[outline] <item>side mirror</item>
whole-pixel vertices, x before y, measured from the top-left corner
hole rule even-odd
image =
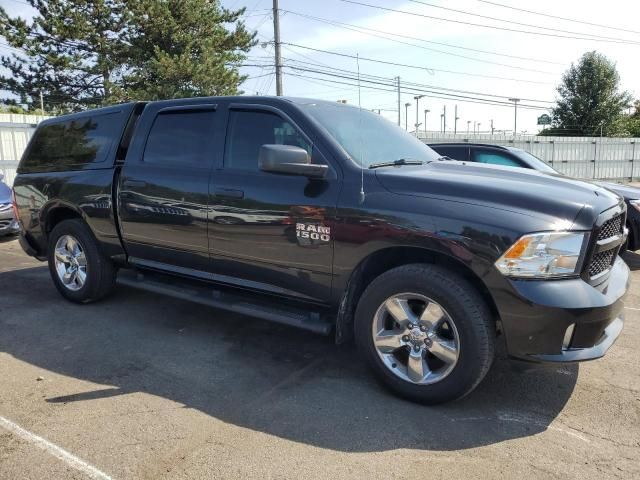
[[[325,176],[328,170],[328,165],[321,165],[311,164],[311,159],[306,150],[296,146],[273,144],[267,144],[260,147],[259,158],[259,169],[266,172],[305,176],[311,178],[321,178]]]

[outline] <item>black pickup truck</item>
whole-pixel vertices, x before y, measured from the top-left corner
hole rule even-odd
[[[430,404],[460,398],[474,389],[490,368],[497,336],[503,336],[510,356],[537,362],[569,362],[600,358],[614,342],[623,327],[623,298],[628,288],[629,270],[617,255],[625,239],[625,204],[615,193],[591,184],[530,171],[442,160],[434,151],[383,118],[351,106],[307,99],[255,97],[220,97],[125,104],[46,120],[38,127],[20,163],[14,189],[24,251],[48,262],[54,284],[63,296],[74,302],[91,302],[105,297],[118,283],[336,336],[337,343],[354,338],[365,360],[384,384],[403,396]]]

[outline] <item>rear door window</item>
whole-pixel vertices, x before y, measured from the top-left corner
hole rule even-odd
[[[46,124],[38,129],[21,166],[30,170],[38,170],[79,169],[91,164],[101,164],[106,161],[113,146],[118,141],[124,120],[122,112],[111,112],[102,114],[90,115],[82,115],[70,120]]]

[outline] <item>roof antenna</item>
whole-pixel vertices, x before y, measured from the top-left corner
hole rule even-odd
[[[359,59],[359,55],[357,52],[356,58],[357,64],[358,96],[359,118],[358,130],[359,134],[360,146],[360,156],[361,184],[359,203],[361,204],[365,201],[364,182],[364,162],[363,158],[362,137],[361,127],[362,113],[361,98],[360,75]]]

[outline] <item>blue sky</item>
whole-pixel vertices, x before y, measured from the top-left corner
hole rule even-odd
[[[586,51],[599,50],[616,62],[621,75],[623,87],[640,97],[640,44],[633,45],[603,41],[577,40],[534,35],[478,27],[372,8],[336,0],[280,0],[280,9],[296,12],[281,14],[281,41],[318,49],[425,68],[412,68],[360,61],[360,74],[386,78],[401,77],[401,83],[408,82],[438,88],[446,88],[493,95],[501,102],[511,97],[551,102],[556,98],[555,90],[563,71]],[[478,0],[428,0],[412,1],[390,0],[356,0],[364,3],[424,15],[495,26],[571,36],[556,30],[562,30],[640,42],[640,34],[547,18],[494,5]],[[640,12],[640,4],[628,0],[584,1],[573,0],[528,2],[513,0],[494,0],[498,3],[593,23],[640,31],[634,21]],[[420,123],[424,118],[424,109],[429,109],[426,126],[430,130],[439,130],[443,106],[447,108],[447,131],[454,129],[454,107],[458,106],[458,131],[465,131],[469,122],[479,122],[481,131],[488,131],[492,119],[496,129],[513,129],[513,108],[473,103],[460,99],[422,98],[419,109]],[[358,103],[357,87],[336,83],[353,81],[285,68],[284,94]],[[257,30],[261,44],[254,48],[247,63],[268,65],[273,63],[273,26],[270,11],[272,0],[222,0],[224,5],[231,8],[246,6],[246,25]],[[356,60],[285,45],[282,52],[286,65],[315,69],[313,64],[343,69],[347,77],[357,70]],[[384,116],[395,122],[397,118],[397,93],[363,88],[372,85],[363,83],[361,93],[362,108],[381,109]],[[246,93],[276,94],[271,65],[259,67],[242,67],[251,78],[242,87]],[[543,110],[518,109],[518,131],[537,132],[536,119]],[[301,14],[404,36],[396,37],[377,33],[373,36],[303,17]],[[29,8],[20,0],[0,0],[0,4],[13,14],[29,15]],[[402,122],[404,126],[404,104],[410,101],[409,120],[410,129],[415,121],[415,92],[402,94]],[[437,6],[503,19],[507,22],[485,19],[462,13],[441,10]],[[515,25],[511,22],[518,22],[554,30]],[[482,53],[465,49],[481,50],[500,54]],[[547,107],[550,103],[536,102],[538,106]],[[535,102],[522,100],[531,106]]]
[[[556,38],[476,27],[375,9],[338,0],[280,0],[280,8],[318,17],[425,40],[520,57],[529,57],[538,61],[517,59],[393,37],[397,39],[440,51],[426,50],[359,33],[285,12],[281,19],[281,41],[352,55],[432,68],[439,71],[421,70],[360,61],[360,73],[389,77],[401,76],[402,81],[502,96],[552,101],[556,98],[555,89],[564,70],[585,52],[596,49],[617,62],[624,87],[635,95],[640,94],[639,45]],[[495,0],[499,3],[589,22],[636,30],[633,20],[640,12],[640,6],[636,2],[613,0],[607,2],[574,0],[525,2],[513,0]],[[468,121],[481,123],[480,130],[487,131],[493,118],[496,129],[513,129],[513,108],[423,97],[420,101],[420,122],[424,119],[423,110],[428,108],[427,129],[440,129],[440,114],[446,104],[448,130],[453,128],[454,107],[458,105],[458,130],[466,130]],[[557,20],[516,11],[475,0],[424,0],[429,3],[483,15],[560,30],[639,41],[640,34]],[[357,88],[286,75],[297,72],[285,69],[285,94],[316,97],[335,100],[342,99],[357,104]],[[552,30],[544,30],[485,19],[431,7],[419,2],[384,0],[358,0],[364,3],[420,14],[491,25],[571,36]],[[271,0],[245,0],[247,7],[247,26],[258,29],[261,41],[273,39],[272,19],[264,9],[271,6]],[[288,46],[282,51],[285,58],[316,62],[351,71],[356,71],[357,61]],[[362,89],[362,106],[371,109],[396,110],[397,94]],[[247,81],[243,88],[249,93],[273,94],[276,86],[269,76]],[[537,132],[536,119],[544,111],[519,109],[518,131]],[[402,96],[402,112],[404,125],[404,104],[410,101],[409,124],[415,123],[415,94],[407,93]],[[273,48],[259,46],[251,53],[257,57],[272,54]],[[263,74],[271,69],[251,68],[246,71],[252,75]],[[223,3],[231,7],[241,5],[243,1],[229,0]],[[389,119],[396,121],[397,113],[382,111]],[[522,80],[514,81],[485,77],[502,77]],[[440,70],[456,71],[460,74],[446,73]],[[305,76],[320,76],[306,71]]]

